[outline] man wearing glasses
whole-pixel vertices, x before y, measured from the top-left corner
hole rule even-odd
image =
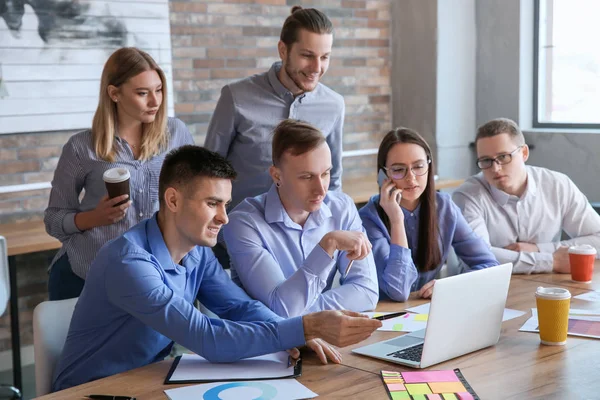
[[[470,178],[454,192],[453,199],[460,208],[472,228],[491,245],[494,254],[500,263],[513,262],[513,273],[570,273],[567,246],[588,244],[600,251],[600,217],[593,209],[585,196],[566,175],[543,168],[524,165],[529,155],[529,149],[517,124],[512,120],[500,118],[488,122],[479,128],[476,137],[477,164],[482,172]],[[571,238],[561,241],[562,230]]]
[[[360,312],[374,309],[379,299],[376,271],[371,249],[353,200],[347,195],[337,191],[328,191],[332,166],[331,152],[325,137],[318,129],[307,123],[296,120],[284,120],[275,129],[272,142],[272,165],[269,171],[273,182],[268,192],[243,201],[229,214],[230,222],[224,229],[224,236],[231,259],[232,279],[243,287],[250,296],[260,301],[280,316],[292,317],[319,310],[345,309]],[[332,288],[337,270],[341,273],[340,286]]]

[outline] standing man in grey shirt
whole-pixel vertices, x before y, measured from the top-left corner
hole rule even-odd
[[[273,129],[283,120],[289,118],[305,121],[318,128],[324,135],[331,151],[332,163],[330,190],[340,190],[342,169],[342,133],[345,109],[343,97],[318,81],[328,69],[333,39],[333,25],[325,14],[315,9],[305,9],[294,5],[282,28],[277,48],[282,62],[275,62],[269,71],[224,86],[209,125],[204,147],[222,155],[231,163],[238,174],[237,180],[233,183],[231,208],[235,206],[247,197],[253,197],[268,191],[273,182],[268,171],[272,163],[271,146]],[[222,265],[229,265],[222,237],[214,250]]]
[[[256,196],[268,191],[272,183],[268,170],[272,163],[271,150],[272,132],[279,122],[287,118],[303,120],[318,128],[325,136],[332,153],[331,190],[341,189],[342,157],[342,131],[345,107],[343,97],[318,81],[328,69],[333,39],[332,35],[333,27],[327,16],[316,9],[305,9],[295,6],[283,25],[277,49],[282,61],[274,63],[269,71],[224,86],[209,126],[204,146],[226,157],[239,175],[233,187],[231,208],[247,197]]]

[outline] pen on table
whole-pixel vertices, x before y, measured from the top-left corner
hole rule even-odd
[[[137,398],[128,396],[110,395],[102,395],[93,394],[91,395],[85,396],[90,399],[99,400],[137,400],[135,399]]]
[[[345,275],[344,273],[345,277],[349,272],[352,266],[354,260],[350,260],[350,262],[349,262],[345,271]]]
[[[381,321],[393,318],[404,315],[408,312],[404,311],[402,312],[398,312],[384,315],[376,316],[378,317],[374,317],[371,319],[376,319]]]

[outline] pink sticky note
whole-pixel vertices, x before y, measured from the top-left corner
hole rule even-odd
[[[462,392],[460,393],[456,393],[456,397],[457,396],[459,400],[474,400],[473,396],[470,393],[466,392]]]
[[[439,394],[427,394],[427,399],[430,400],[443,400],[442,397],[441,398]]]
[[[389,384],[387,385],[390,392],[397,391],[406,391],[406,389],[404,385],[400,383],[395,383],[397,384]]]
[[[402,372],[401,374],[406,383],[413,383],[436,382],[455,382],[459,380],[454,371],[450,370],[439,370],[441,371],[436,371]]]

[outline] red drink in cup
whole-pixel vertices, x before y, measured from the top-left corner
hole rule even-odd
[[[594,264],[597,252],[595,248],[588,244],[584,245],[572,246],[568,249],[569,257],[572,280],[579,282],[588,283],[592,281],[594,269]]]

